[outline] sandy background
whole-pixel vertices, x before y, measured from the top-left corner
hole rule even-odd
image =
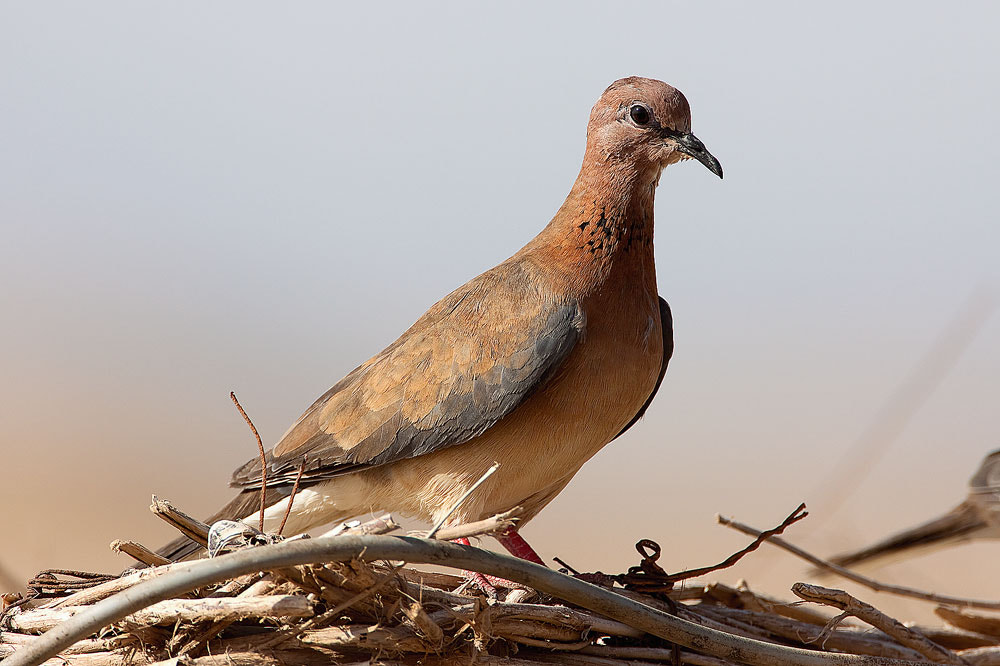
[[[988,315],[1000,281],[997,174],[1000,56],[995,5],[968,3],[946,11],[928,3],[838,3],[821,9],[799,3],[538,3],[503,12],[452,4],[342,7],[330,3],[5,3],[0,8],[0,566],[17,580],[47,566],[113,571],[127,564],[106,545],[123,536],[155,546],[173,536],[146,508],[153,492],[196,514],[208,514],[229,497],[228,474],[254,453],[254,443],[227,396],[234,389],[270,444],[321,391],[391,341],[437,298],[515,251],[549,220],[577,175],[589,108],[610,81],[631,73],[661,78],[684,90],[693,106],[694,130],[726,167],[721,183],[696,163],[666,171],[656,201],[659,288],[674,309],[677,350],[662,389],[644,421],[589,463],[565,492],[523,532],[544,555],[559,555],[579,569],[622,570],[637,560],[631,544],[644,536],[663,543],[668,570],[718,562],[746,540],[712,522],[716,511],[769,527],[804,499],[814,515],[791,531],[792,540],[824,554],[850,547],[948,508],[963,498],[966,480],[986,452],[1000,445],[1000,317]],[[998,542],[951,549],[879,571],[886,580],[963,594],[998,598]],[[768,547],[722,577],[781,594],[804,573],[798,562]],[[927,609],[864,593],[865,598],[913,617],[927,617]]]

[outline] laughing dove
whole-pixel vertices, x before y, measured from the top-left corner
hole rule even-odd
[[[500,469],[457,506],[445,525],[477,521],[519,506],[521,526],[547,505],[568,483],[586,461],[638,421],[657,393],[673,349],[672,320],[668,304],[658,296],[653,249],[654,193],[664,167],[692,157],[721,178],[721,165],[690,131],[690,106],[681,92],[657,80],[629,76],[607,87],[590,114],[584,162],[570,193],[549,224],[512,257],[461,286],[434,305],[392,344],[362,364],[315,401],[267,454],[266,530],[274,530],[284,514],[300,465],[304,469],[285,532],[291,534],[377,510],[388,510],[433,522],[443,517],[495,461]],[[231,484],[241,492],[211,519],[240,519],[255,525],[262,477],[260,460],[256,457],[235,471]],[[497,537],[515,555],[541,562],[513,528]],[[194,546],[181,540],[160,551],[173,559],[190,553]]]

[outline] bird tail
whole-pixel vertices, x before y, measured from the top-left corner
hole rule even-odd
[[[210,525],[219,520],[240,520],[252,515],[260,506],[260,489],[243,491],[221,509],[204,521]],[[185,536],[181,536],[157,550],[158,554],[173,561],[190,559],[204,552],[204,547]],[[291,487],[284,486],[268,487],[265,497],[265,506],[270,506],[287,497],[291,494]]]
[[[833,557],[830,561],[840,566],[851,567],[864,564],[870,567],[896,559],[900,559],[928,549],[935,549],[974,538],[980,532],[988,527],[971,503],[965,502],[953,510],[937,518],[910,529],[898,533],[867,547]]]

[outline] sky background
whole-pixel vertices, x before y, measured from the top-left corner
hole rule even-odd
[[[632,74],[664,79],[688,95],[695,131],[726,168],[723,182],[696,163],[677,164],[663,175],[656,202],[656,252],[660,292],[674,308],[676,352],[659,394],[641,423],[593,459],[524,533],[545,557],[559,556],[578,569],[617,572],[638,561],[632,543],[647,537],[664,544],[663,566],[671,570],[711,564],[747,543],[745,538],[713,523],[716,512],[769,528],[804,500],[814,513],[787,535],[794,542],[828,555],[930,517],[960,501],[979,459],[1000,444],[1000,317],[992,315],[1000,282],[999,172],[1000,48],[995,5],[921,3],[527,3],[495,9],[461,4],[174,2],[3,2],[0,14],[0,567],[20,580],[45,567],[116,571],[129,562],[107,550],[114,538],[133,538],[155,548],[174,534],[146,511],[153,492],[195,515],[209,514],[230,497],[228,474],[255,453],[255,443],[227,397],[234,389],[270,445],[318,394],[391,341],[442,295],[510,255],[547,224],[580,168],[588,111],[609,82]],[[960,594],[997,598],[999,542],[961,547],[880,570],[885,580]],[[766,547],[720,578],[789,597],[788,586],[807,576],[801,563]],[[909,617],[929,618],[929,609],[864,592],[861,597]]]

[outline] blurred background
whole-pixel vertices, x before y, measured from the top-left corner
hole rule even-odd
[[[643,537],[661,542],[668,571],[715,563],[749,540],[713,523],[716,512],[769,528],[804,500],[813,514],[788,532],[789,539],[822,555],[846,550],[949,509],[964,497],[967,480],[986,452],[1000,446],[1000,317],[993,316],[1000,277],[997,174],[1000,55],[996,5],[925,3],[526,3],[503,11],[454,3],[102,3],[3,3],[0,13],[0,566],[9,583],[48,567],[116,571],[130,563],[107,548],[114,538],[133,538],[155,548],[174,534],[146,510],[153,492],[202,517],[230,498],[229,473],[256,453],[254,440],[227,397],[234,389],[270,445],[318,394],[397,336],[440,296],[513,253],[548,222],[577,176],[589,109],[610,81],[632,74],[661,78],[683,90],[693,109],[693,129],[725,166],[724,182],[693,162],[668,169],[658,190],[656,246],[660,291],[674,308],[677,350],[659,395],[642,422],[596,457],[523,533],[545,557],[559,556],[580,570],[621,571],[638,560],[632,544]],[[957,547],[878,570],[885,581],[980,597],[1000,597],[999,541]],[[766,545],[720,578],[789,598],[790,583],[809,577],[802,563]],[[929,618],[929,608],[848,587],[869,601],[909,618]]]

